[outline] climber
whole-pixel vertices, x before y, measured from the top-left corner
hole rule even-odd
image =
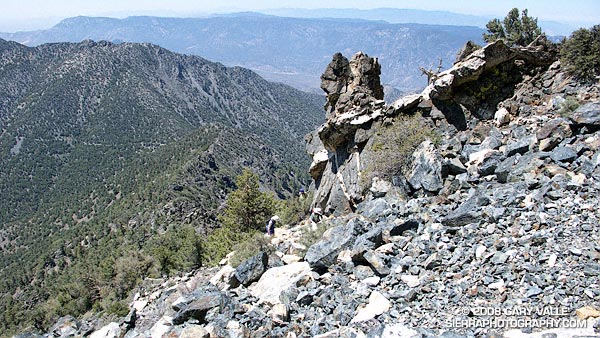
[[[299,193],[299,200],[302,201],[306,198],[306,193],[304,189],[305,188],[300,188]]]
[[[312,209],[312,210],[310,218],[311,222],[316,223],[320,222],[323,215],[322,209],[320,207],[316,207]]]
[[[271,219],[267,222],[266,229],[267,235],[272,236],[274,235],[274,230],[276,222],[279,221],[279,217],[276,215],[270,218]]]

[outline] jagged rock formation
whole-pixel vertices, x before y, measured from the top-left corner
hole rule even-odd
[[[430,85],[421,93],[400,99],[389,106],[384,106],[379,88],[377,61],[361,53],[356,54],[352,60],[363,60],[360,67],[354,67],[355,71],[350,70],[349,64],[341,54],[336,54],[322,76],[322,87],[328,97],[326,122],[315,132],[307,136],[308,152],[313,158],[310,172],[315,182],[316,191],[314,204],[332,212],[349,212],[362,198],[362,193],[370,182],[361,182],[361,178],[373,159],[373,136],[385,120],[389,121],[399,114],[412,114],[418,112],[431,117],[432,125],[447,135],[466,129],[478,121],[492,119],[499,107],[499,103],[515,94],[515,86],[526,77],[547,68],[556,60],[557,49],[542,36],[528,47],[510,48],[500,40],[463,57],[451,68],[437,75]],[[420,190],[422,177],[411,179],[422,174],[416,167],[408,177],[411,191]],[[425,191],[438,192],[442,187],[434,187]],[[439,186],[441,178],[431,177]],[[441,176],[441,169],[437,169],[437,176]]]
[[[267,269],[257,281],[247,287],[235,284],[235,269],[226,265],[218,270],[203,270],[156,284],[137,295],[131,306],[137,313],[136,327],[121,331],[126,337],[161,336],[186,337],[193,334],[210,337],[557,337],[592,336],[600,330],[600,245],[600,217],[596,211],[600,198],[600,84],[584,86],[563,75],[559,62],[531,61],[537,47],[527,47],[527,57],[517,53],[458,86],[451,79],[474,70],[473,64],[495,63],[492,58],[480,59],[480,55],[493,55],[492,50],[506,50],[495,43],[457,63],[455,68],[443,73],[424,93],[402,99],[390,107],[368,105],[334,113],[318,131],[308,136],[310,152],[316,155],[311,168],[316,181],[315,205],[327,206],[333,214],[322,221],[328,228],[320,240],[306,248],[297,242],[311,224],[307,221],[291,229],[277,229]],[[407,114],[418,112],[444,137],[437,141],[430,140],[417,144],[406,176],[378,177],[365,184],[369,189],[358,189],[362,169],[367,168],[377,134]],[[210,309],[181,323],[173,321],[183,301],[189,305],[208,294],[221,302],[205,302]],[[492,115],[473,112],[465,103],[467,91],[479,86],[486,94],[475,98],[483,107],[497,104]],[[444,105],[459,107],[465,128],[457,128],[453,115],[444,114]],[[502,78],[507,87],[483,89],[488,80]],[[582,104],[572,112],[564,111],[564,101],[575,98]],[[104,330],[124,325],[124,321],[106,325]],[[431,92],[444,93],[443,98],[431,99]],[[536,326],[534,320],[547,320],[543,327]],[[256,256],[243,266],[256,265]],[[334,143],[323,135],[336,135]]]

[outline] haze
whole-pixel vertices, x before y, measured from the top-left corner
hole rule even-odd
[[[312,0],[295,1],[289,0],[247,0],[243,1],[225,0],[221,1],[155,0],[101,0],[28,0],[22,1],[0,0],[0,31],[9,32],[48,28],[65,18],[82,15],[91,16],[125,17],[134,15],[177,16],[184,17],[243,11],[257,11],[278,8],[346,8],[369,9],[385,7],[449,11],[459,13],[485,16],[502,17],[513,7],[529,9],[529,13],[541,20],[557,21],[579,27],[588,27],[595,24],[600,14],[600,2],[596,0],[573,0],[569,1],[553,0],[518,1],[506,0],[493,2],[489,1],[461,0],[452,1],[442,0],[417,1],[413,0],[396,1],[392,0],[375,0],[371,1],[357,0],[332,1]]]

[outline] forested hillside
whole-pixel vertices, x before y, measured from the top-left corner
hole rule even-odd
[[[94,42],[48,44],[33,48],[0,39],[0,141],[0,281],[2,324],[3,329],[30,324],[40,325],[58,315],[83,312],[90,307],[118,312],[120,299],[126,296],[127,289],[143,276],[166,273],[200,263],[193,250],[183,244],[187,238],[202,234],[214,226],[219,205],[234,186],[234,177],[246,166],[259,174],[263,188],[281,196],[288,195],[307,182],[306,168],[308,164],[303,148],[303,136],[322,121],[322,98],[279,84],[269,83],[251,71],[241,68],[228,68],[198,57],[180,55],[150,44]],[[170,250],[173,261],[157,261],[161,249]],[[168,241],[178,241],[177,247],[169,246]]]

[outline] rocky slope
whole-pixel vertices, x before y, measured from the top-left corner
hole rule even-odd
[[[0,39],[0,184],[0,312],[8,317],[0,323],[0,330],[25,322],[34,307],[56,293],[50,289],[80,278],[66,272],[76,266],[84,273],[128,246],[137,251],[156,235],[175,225],[189,224],[202,233],[216,225],[216,214],[227,193],[234,188],[234,178],[246,166],[260,174],[263,187],[284,196],[293,194],[309,180],[303,172],[308,162],[304,152],[303,136],[322,121],[322,97],[305,93],[284,85],[271,83],[249,70],[237,67],[231,68],[193,56],[180,55],[151,44],[92,42],[47,44],[33,48]]]
[[[378,61],[361,53],[348,60],[338,53],[324,72],[322,86],[328,95],[328,118],[318,131],[308,136],[309,150],[315,157],[310,171],[315,179],[315,205],[325,207],[330,215],[320,222],[328,230],[308,248],[300,244],[315,225],[307,221],[289,229],[277,229],[272,251],[263,252],[234,269],[225,260],[219,269],[197,271],[174,279],[152,281],[134,297],[128,317],[110,323],[63,318],[49,333],[57,337],[88,333],[95,337],[407,337],[589,337],[600,331],[600,278],[599,217],[597,210],[600,193],[600,85],[581,85],[562,73],[551,45],[539,40],[525,48],[510,48],[498,41],[472,53],[438,75],[423,93],[402,99],[387,107],[382,101]],[[379,148],[370,146],[375,138],[412,113],[423,120],[422,128],[433,127],[441,137],[418,143],[407,170],[387,175],[381,171],[368,182],[361,181]],[[567,103],[574,100],[580,104],[575,108]]]
[[[254,13],[240,13],[221,17],[201,18],[179,18],[133,17],[122,19],[79,17],[66,19],[48,30],[30,32],[2,33],[0,37],[33,46],[49,42],[79,42],[85,39],[134,42],[150,42],[177,52],[197,55],[232,66],[241,66],[254,70],[267,79],[288,84],[302,89],[317,91],[323,63],[335,52],[343,51],[347,54],[360,51],[379,56],[384,71],[383,82],[402,91],[420,90],[426,85],[426,81],[419,71],[419,67],[434,67],[440,58],[449,66],[459,48],[467,40],[481,41],[483,29],[474,27],[407,24],[391,24],[381,21],[368,21],[352,19],[303,19],[271,16]]]

